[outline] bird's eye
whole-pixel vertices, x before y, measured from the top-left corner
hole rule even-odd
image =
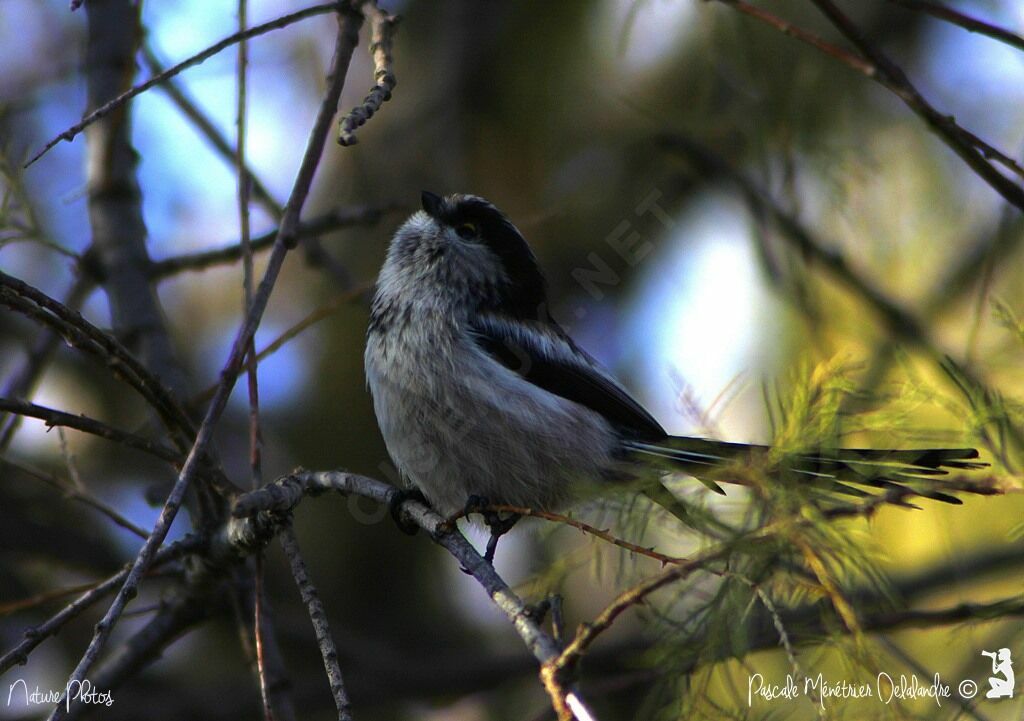
[[[456,232],[459,237],[465,240],[470,240],[478,236],[479,230],[476,224],[470,223],[463,223],[456,227]]]

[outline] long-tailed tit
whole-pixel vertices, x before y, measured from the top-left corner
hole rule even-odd
[[[550,510],[568,502],[582,482],[599,483],[636,476],[655,464],[685,471],[717,489],[716,481],[741,481],[734,464],[766,460],[768,447],[668,435],[658,422],[551,318],[546,302],[546,283],[533,253],[518,229],[492,203],[473,195],[438,196],[424,191],[421,206],[395,233],[377,283],[365,350],[365,368],[377,418],[390,455],[406,480],[416,487],[440,514],[450,515],[462,510],[470,497],[486,498],[489,502]],[[978,468],[976,449],[956,449],[886,450],[839,449],[786,456],[782,472],[829,491],[866,496],[850,483],[879,488],[908,487],[917,495],[957,504],[935,478],[950,469]],[[667,491],[658,487],[652,498],[665,500]]]

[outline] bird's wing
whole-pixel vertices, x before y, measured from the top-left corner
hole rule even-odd
[[[470,327],[471,336],[478,347],[495,360],[531,383],[553,394],[584,406],[600,414],[624,434],[640,439],[659,440],[667,434],[657,421],[590,357],[575,345],[566,333],[554,322],[527,322],[505,319],[496,315],[487,315],[477,319]]]

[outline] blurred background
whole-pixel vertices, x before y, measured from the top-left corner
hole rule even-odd
[[[776,407],[824,367],[842,395],[837,433],[849,445],[977,445],[1012,491],[1020,452],[989,400],[1019,429],[1024,371],[1022,220],[891,93],[835,60],[719,3],[682,0],[487,3],[381,1],[402,18],[395,44],[396,91],[350,149],[328,144],[303,218],[349,209],[371,219],[318,237],[323,255],[299,249],[290,256],[255,341],[259,350],[320,307],[333,309],[259,365],[266,480],[300,465],[394,479],[361,374],[366,296],[351,293],[373,282],[394,228],[417,207],[420,190],[482,194],[503,209],[530,240],[547,275],[555,318],[624,382],[670,432],[769,443],[780,429]],[[298,536],[328,611],[358,719],[542,719],[551,715],[531,658],[481,590],[439,547],[397,533],[389,517],[368,503],[325,496],[303,504],[295,517]],[[56,1],[4,0],[0,4],[0,139],[3,156],[0,269],[63,300],[75,283],[78,258],[89,245],[85,138],[61,143],[26,171],[22,162],[84,114],[85,14]],[[671,646],[687,629],[670,603],[621,621],[582,670],[600,718],[815,718],[818,708],[809,701],[747,707],[748,674],[783,678],[791,666],[781,649],[674,669],[701,651]],[[925,501],[922,510],[888,509],[843,527],[842,535],[887,584],[947,572],[914,600],[940,608],[1020,594],[1022,499],[1012,492],[951,507]],[[0,634],[4,652],[63,603],[21,601],[107,576],[136,553],[138,538],[7,463],[0,467]],[[1024,140],[1024,52],[882,0],[844,5],[939,109],[1014,158]],[[235,169],[159,86],[131,102],[132,123],[150,255],[160,260],[238,243]],[[318,16],[257,38],[250,45],[248,155],[253,171],[279,205],[287,198],[323,88],[336,28],[331,16]],[[226,616],[191,631],[114,694],[115,705],[93,711],[100,718],[254,718],[260,713],[258,691],[233,620]],[[569,628],[593,616],[620,590],[658,564],[627,560],[569,529],[528,524],[498,546],[497,570],[532,600],[561,592]],[[1024,659],[1020,613],[1007,619],[884,632],[866,652],[834,639],[799,650],[802,670],[865,678],[862,652],[891,674],[987,679],[990,664],[979,651],[1007,646]],[[240,321],[241,267],[233,262],[160,280],[159,299],[192,394],[215,382]],[[173,469],[101,439],[68,430],[65,443],[86,488],[143,528],[152,528]],[[270,545],[265,563],[267,592],[301,718],[331,718],[334,712],[312,630],[277,544]],[[147,411],[101,366],[62,346],[31,394],[32,401],[145,432]],[[144,3],[140,80],[236,31],[236,2],[168,0]],[[927,351],[892,331],[871,303],[751,207],[733,179],[739,172],[882,294],[919,318],[933,346]],[[233,48],[178,76],[174,85],[230,143],[235,133],[236,56]],[[42,688],[62,688],[106,603],[101,603],[4,675],[1,689],[18,677]],[[66,478],[69,469],[59,436],[40,421],[24,419],[3,458]],[[241,381],[216,436],[219,457],[236,483],[248,481],[247,397]],[[952,718],[965,710],[925,700],[889,706],[853,701],[831,707],[835,717]],[[6,309],[0,313],[0,381],[19,371],[38,329]],[[963,1],[956,8],[1019,32],[1024,30],[1024,6],[1014,1]],[[342,97],[342,111],[359,103],[374,81],[364,30]],[[786,19],[845,46],[810,2],[761,3]],[[664,521],[642,533],[665,552],[692,553],[702,539]],[[965,393],[939,362],[945,353],[987,384],[992,396]],[[1018,699],[978,702],[976,718],[1020,719],[1024,707]],[[303,7],[298,1],[251,1],[252,25]],[[81,304],[85,318],[109,328],[108,297],[97,288]],[[752,501],[749,493],[733,490],[714,507],[740,518]],[[0,718],[35,718],[41,712],[0,698]],[[144,611],[160,601],[164,581],[154,579],[135,604]],[[274,229],[274,216],[253,203],[253,235]],[[115,642],[145,624],[145,611],[119,625]],[[176,539],[190,529],[183,512],[171,532]],[[970,256],[979,260],[969,274],[954,273]]]

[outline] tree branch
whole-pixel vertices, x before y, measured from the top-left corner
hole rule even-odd
[[[399,18],[380,9],[375,0],[368,0],[361,5],[370,23],[371,35],[369,50],[373,58],[375,84],[364,99],[362,104],[354,108],[342,118],[339,124],[338,143],[343,146],[351,146],[358,142],[354,132],[369,120],[391,96],[397,82],[393,67],[393,39]]]
[[[919,11],[963,28],[970,32],[984,35],[1006,44],[1019,50],[1024,50],[1024,37],[999,26],[973,17],[942,4],[925,0],[887,0],[891,3],[912,10]]]
[[[174,449],[159,443],[110,426],[102,422],[83,415],[77,415],[19,400],[0,398],[0,411],[17,414],[42,420],[49,426],[59,426],[71,428],[100,437],[122,445],[140,450],[177,466],[181,461],[181,455]]]
[[[169,78],[156,87],[166,94],[182,113],[210,143],[218,154],[229,162],[233,159],[234,152],[228,140],[198,106],[173,79]],[[280,216],[280,206],[266,187],[250,168],[245,167],[243,172],[252,192],[253,199],[275,218]],[[158,59],[152,49],[146,42],[142,44],[142,57],[152,76],[162,76],[167,70]],[[239,41],[240,48],[244,41]]]
[[[201,63],[243,39],[249,39],[286,26],[307,18],[332,12],[345,12],[345,2],[333,2],[312,6],[280,17],[272,21],[250,28],[244,33],[235,33],[204,50],[173,66],[161,74],[133,87],[102,106],[89,113],[78,123],[70,127],[47,143],[41,150],[26,163],[24,167],[29,167],[62,140],[70,141],[93,123],[109,114],[133,98],[167,79],[175,76],[185,70]]]
[[[987,159],[993,159],[1019,176],[1024,177],[1024,169],[1007,155],[956,123],[952,116],[940,112],[925,99],[900,67],[893,62],[863,34],[857,26],[830,0],[811,0],[842,34],[873,64],[877,71],[871,77],[894,93],[949,147],[960,156],[973,171],[1008,201],[1019,209],[1024,211],[1024,189],[1004,176],[989,163]]]
[[[186,376],[176,357],[159,301],[148,276],[149,257],[146,245],[146,230],[142,215],[141,193],[136,174],[138,155],[131,143],[131,115],[129,107],[122,105],[99,117],[86,128],[88,159],[86,176],[90,230],[101,279],[109,300],[113,332],[139,359],[143,365],[179,398],[187,395]],[[89,110],[100,107],[130,86],[135,69],[135,58],[140,30],[140,6],[130,0],[104,0],[85,7],[88,23],[86,69]]]
[[[321,653],[337,711],[339,721],[352,721],[351,705],[346,691],[338,661],[338,654],[328,623],[326,613],[317,591],[310,578],[300,551],[296,537],[290,523],[286,523],[281,527],[280,538],[281,546],[288,560],[295,581],[303,601],[307,607]]]
[[[37,383],[55,355],[61,336],[48,328],[44,328],[39,333],[22,366],[11,375],[0,391],[0,396],[15,398],[26,398],[31,395]],[[89,275],[83,273],[76,278],[63,304],[70,312],[77,312],[91,293],[95,286],[95,282]],[[0,453],[6,451],[16,434],[21,417],[17,415],[0,416]]]
[[[987,159],[994,159],[1016,174],[1024,176],[1024,169],[1011,158],[974,134],[958,125],[952,117],[937,110],[916,89],[901,70],[865,39],[858,29],[828,0],[812,0],[853,43],[862,54],[862,59],[843,51],[839,51],[833,46],[779,18],[740,0],[717,0],[722,3],[757,19],[773,28],[813,46],[881,84],[895,94],[914,112],[925,121],[926,125],[980,177],[1009,202],[1024,211],[1024,189],[1000,173]]]
[[[36,479],[58,490],[66,497],[90,507],[104,515],[117,525],[135,534],[144,540],[148,535],[145,531],[118,512],[118,511],[87,492],[59,479],[53,475],[0,457],[0,464],[16,470],[28,476]]]
[[[0,303],[54,330],[71,345],[99,359],[113,371],[115,376],[125,381],[156,411],[176,442],[183,450],[187,448],[194,429],[192,422],[171,393],[158,379],[116,339],[88,322],[78,313],[24,282],[0,271]]]
[[[176,256],[153,262],[150,271],[151,277],[160,280],[164,279],[182,272],[201,271],[213,266],[235,262],[242,257],[241,243],[212,250]],[[379,221],[383,214],[393,209],[394,205],[375,207],[341,209],[332,211],[300,224],[295,231],[296,237],[301,240],[342,228],[360,225],[371,225]],[[272,247],[279,231],[275,229],[252,239],[251,244],[254,252],[268,249]]]
[[[97,659],[113,628],[128,602],[136,595],[140,578],[150,564],[156,551],[162,543],[208,448],[216,425],[222,414],[242,364],[246,349],[260,322],[288,251],[295,246],[299,216],[309,192],[337,106],[350,59],[357,43],[362,16],[343,5],[339,13],[338,33],[327,91],[319,109],[274,245],[266,270],[248,313],[235,339],[228,359],[221,374],[221,383],[198,431],[195,442],[154,527],[108,611],[97,625],[92,641],[68,682],[82,681]],[[63,716],[63,709],[59,705],[50,716],[51,721],[55,721]]]
[[[529,607],[509,587],[496,571],[450,523],[423,503],[410,499],[401,504],[400,511],[419,527],[426,531],[434,542],[444,547],[483,588],[493,602],[506,616],[529,651],[541,665],[542,677],[555,709],[562,714],[571,704],[583,708],[579,693],[565,687],[562,678],[543,678],[545,665],[559,656],[560,650],[556,641],[540,627]],[[226,537],[220,542],[241,549],[261,548],[288,520],[289,515],[305,495],[315,496],[331,490],[347,495],[355,494],[389,506],[400,491],[395,487],[367,477],[338,471],[311,472],[299,470],[274,482],[261,489],[238,497],[232,509],[232,521],[225,530]]]
[[[55,634],[68,623],[112,591],[128,577],[132,565],[126,565],[123,569],[88,591],[43,623],[37,626],[26,629],[23,640],[9,652],[0,657],[0,676],[13,666],[26,663],[29,655],[44,639]],[[198,536],[188,536],[159,550],[155,555],[151,565],[154,569],[167,562],[178,559],[197,550],[204,544]]]

